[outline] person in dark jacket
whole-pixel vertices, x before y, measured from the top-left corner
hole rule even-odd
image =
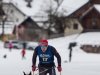
[[[23,49],[26,49],[26,42],[23,42]]]
[[[69,51],[70,49],[69,54],[69,62],[71,62],[72,58],[72,48],[76,46],[78,44],[75,42],[71,42],[69,45]]]
[[[53,46],[48,45],[48,41],[44,39],[42,41],[41,39],[39,46],[36,47],[33,54],[32,61],[32,71],[34,72],[36,69],[36,59],[38,55],[39,59],[39,63],[38,65],[39,71],[39,75],[47,75],[45,74],[49,73],[49,75],[56,75],[55,66],[54,60],[54,56],[57,58],[58,66],[57,68],[60,73],[62,71],[61,64],[61,57],[57,51]]]

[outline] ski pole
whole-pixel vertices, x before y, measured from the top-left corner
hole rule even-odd
[[[42,73],[48,70],[49,69],[45,69],[45,70],[40,72],[34,75],[42,74],[40,73]]]

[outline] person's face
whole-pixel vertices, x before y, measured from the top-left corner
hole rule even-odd
[[[47,46],[41,46],[41,49],[44,53],[47,49]]]

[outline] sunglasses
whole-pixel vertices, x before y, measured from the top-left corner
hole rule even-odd
[[[47,48],[47,46],[41,46],[41,48]]]

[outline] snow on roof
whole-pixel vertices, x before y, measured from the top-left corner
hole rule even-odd
[[[40,10],[40,9],[44,9],[42,7],[42,5],[46,4],[43,2],[46,0],[33,0],[31,4],[32,6],[32,8],[27,7],[27,2],[24,1],[26,0],[4,0],[4,2],[11,2],[17,7],[25,14],[28,16],[33,16],[37,14]],[[66,11],[65,15],[69,15],[70,14],[85,4],[90,0],[64,0],[60,7],[59,8],[58,12],[62,12],[62,8],[66,10],[67,12]],[[53,4],[53,7],[57,6],[55,5],[57,4]]]
[[[31,8],[27,7],[27,2],[24,1],[26,0],[4,0],[2,1],[9,3],[7,2],[12,2],[22,13],[23,11],[23,15],[24,14],[27,16],[38,16],[36,15],[41,16],[40,11],[42,14],[42,16],[47,16],[44,18],[37,17],[36,19],[36,17],[32,17],[33,20],[37,22],[40,21],[44,21],[48,19],[48,17],[46,13],[41,10],[45,10],[48,8],[44,5],[47,4],[45,5],[49,5],[51,3],[46,4],[47,3],[43,2],[48,0],[33,0],[31,4],[33,6]],[[62,13],[63,12],[62,9],[66,10],[68,12],[65,12],[65,16],[67,16],[82,6],[88,2],[90,0],[64,0],[60,7],[59,6],[58,12]],[[58,4],[53,3],[52,7],[55,8],[57,5]],[[44,24],[41,23],[37,23],[40,25],[38,26],[42,26]]]
[[[88,0],[64,0],[58,11],[59,12],[63,11],[63,10],[67,11],[63,14],[67,16],[74,12],[74,11],[78,9],[88,2],[90,1]]]
[[[100,4],[95,4],[89,8],[86,12],[82,14],[81,18],[82,18],[87,14],[94,8],[100,13]]]
[[[3,2],[7,2],[7,3],[11,2],[19,9],[27,16],[32,16],[36,14],[39,10],[41,4],[41,0],[33,0],[31,4],[33,6],[31,8],[27,7],[27,2],[24,1],[26,0],[3,0]]]
[[[33,19],[41,28],[43,26],[43,22],[47,21],[48,19],[48,17],[46,16],[32,16],[31,19]]]
[[[100,4],[95,4],[94,6],[97,10],[100,14]]]
[[[80,18],[82,19],[86,14],[94,8],[94,6],[90,7],[85,13],[84,12]]]
[[[63,13],[63,11],[62,10],[65,10],[66,12],[64,13],[65,16],[67,16],[73,12],[81,7],[82,6],[87,3],[89,0],[64,0],[58,10],[59,13]],[[42,2],[41,7],[42,7],[41,12],[42,12],[42,16],[47,16],[42,18],[35,18],[34,16],[33,18],[35,21],[46,21],[48,18],[47,18],[48,17],[47,14],[42,12],[44,10],[48,8],[46,5],[48,4],[49,7],[50,4],[48,4],[48,1],[45,1],[45,0],[43,1],[43,0],[42,0],[45,4],[44,4]],[[56,3],[55,4],[53,3],[52,7],[55,9],[57,7],[57,4]],[[39,25],[42,26],[42,23],[38,23]],[[45,1],[45,2],[44,1]],[[47,3],[47,4],[46,4]],[[40,15],[40,14],[39,14]]]

